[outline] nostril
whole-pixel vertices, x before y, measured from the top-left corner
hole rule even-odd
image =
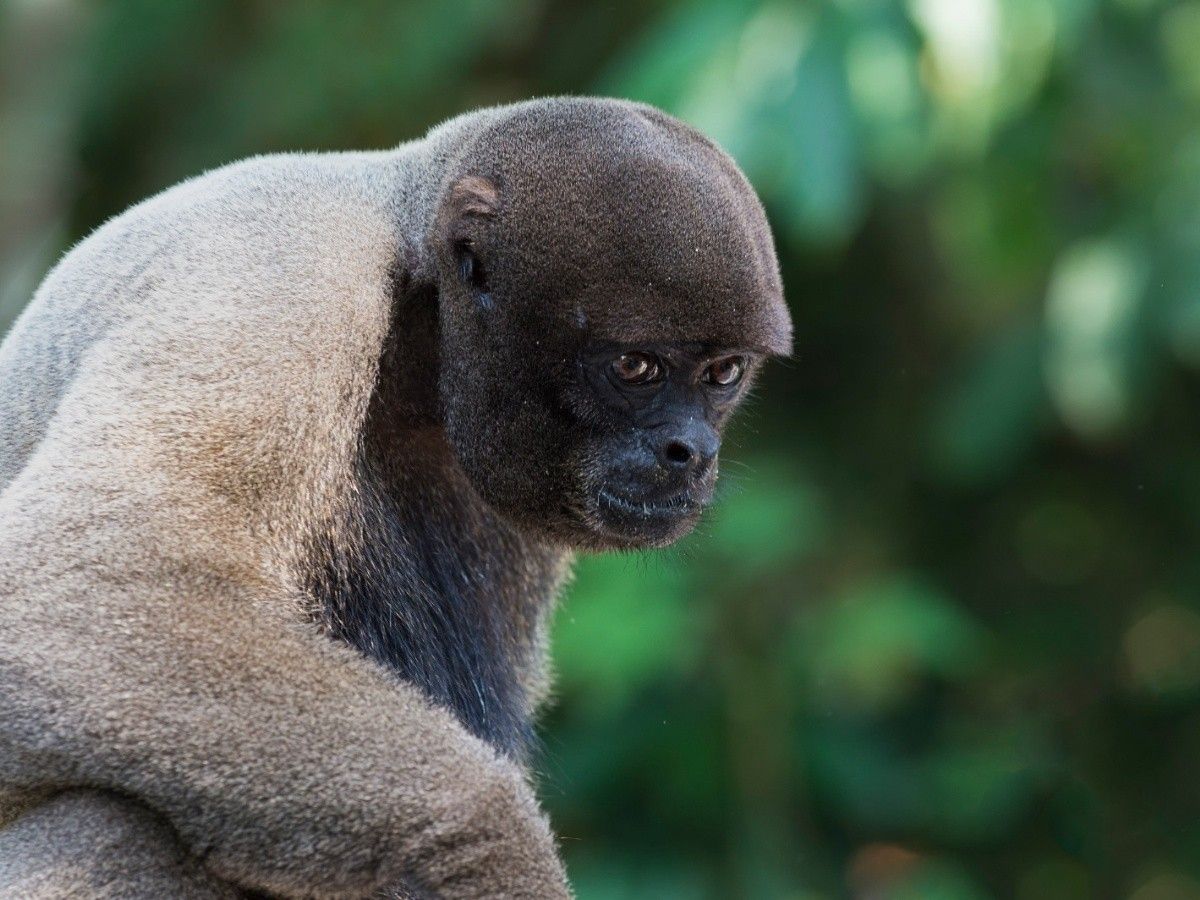
[[[691,462],[694,456],[694,453],[691,447],[681,441],[673,440],[668,443],[665,450],[666,459],[673,463],[682,465]]]

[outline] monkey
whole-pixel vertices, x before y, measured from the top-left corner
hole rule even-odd
[[[535,716],[549,689],[547,620],[579,554],[666,546],[691,530],[712,500],[723,428],[768,358],[791,353],[792,327],[764,207],[730,156],[696,130],[651,106],[610,98],[560,97],[474,110],[388,151],[261,155],[185,181],[105,222],[54,266],[0,348],[0,896],[568,898],[569,883],[528,772]]]

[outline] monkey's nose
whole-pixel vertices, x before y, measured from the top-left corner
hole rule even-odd
[[[682,475],[703,472],[710,466],[719,449],[719,438],[714,429],[706,423],[692,420],[663,430],[658,437],[656,453],[659,464],[667,471]]]

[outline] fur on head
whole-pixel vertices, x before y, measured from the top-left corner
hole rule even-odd
[[[562,99],[521,105],[490,123],[462,151],[448,172],[425,245],[426,269],[439,297],[439,398],[449,440],[478,493],[516,523],[573,546],[600,548],[662,545],[687,532],[711,497],[720,431],[765,357],[791,352],[791,329],[770,231],[757,196],[729,157],[698,132],[653,108],[612,100]]]

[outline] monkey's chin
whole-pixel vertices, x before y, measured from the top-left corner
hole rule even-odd
[[[704,503],[684,494],[664,500],[651,501],[629,497],[607,489],[600,489],[596,494],[588,517],[591,529],[602,546],[618,549],[629,549],[663,547],[683,537],[694,528],[704,508]]]

